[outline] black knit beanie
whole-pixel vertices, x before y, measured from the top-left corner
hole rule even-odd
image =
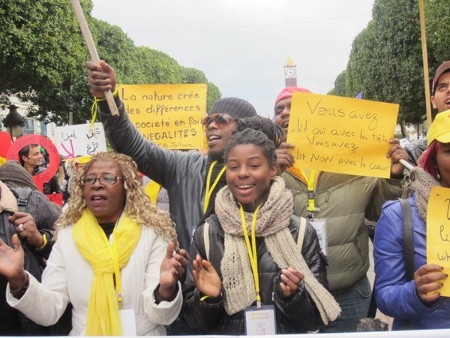
[[[4,164],[0,166],[0,180],[6,184],[11,187],[29,187],[36,190],[38,189],[34,182],[32,177],[30,173],[26,171],[26,169],[22,167],[20,163],[16,161],[8,160]]]
[[[216,113],[226,113],[235,118],[242,118],[249,117],[257,115],[255,108],[248,102],[242,99],[233,97],[229,97],[227,98],[223,98],[216,101],[214,105],[209,114]]]

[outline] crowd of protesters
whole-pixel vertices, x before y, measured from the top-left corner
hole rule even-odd
[[[235,97],[218,99],[203,120],[208,152],[166,149],[143,137],[130,120],[116,90],[117,82],[114,68],[102,61],[87,62],[89,91],[98,101],[98,115],[113,150],[64,161],[63,170],[45,183],[43,193],[38,190],[32,177],[45,169],[45,153],[38,144],[31,144],[19,150],[19,161],[7,161],[0,168],[0,284],[4,295],[0,304],[0,335],[7,335],[221,335],[352,332],[360,330],[362,321],[372,316],[371,305],[376,304],[381,311],[394,318],[393,329],[426,329],[450,327],[449,302],[440,292],[448,276],[442,265],[427,263],[426,242],[427,225],[426,213],[431,190],[434,186],[450,188],[450,158],[450,61],[444,62],[436,71],[432,85],[432,104],[438,113],[429,130],[426,141],[403,148],[397,139],[389,139],[390,179],[385,179],[294,168],[293,144],[286,143],[293,92],[311,92],[301,87],[284,87],[275,99],[272,119],[261,117],[249,102]],[[409,276],[405,268],[408,258],[404,246],[404,216],[398,198],[403,195],[411,207],[413,277]],[[368,220],[378,222],[374,240],[375,282],[373,288],[367,276],[370,265]],[[112,115],[104,97],[107,90],[113,91],[119,115]],[[65,200],[62,208],[44,196],[60,192]],[[407,176],[403,160],[418,164]]]

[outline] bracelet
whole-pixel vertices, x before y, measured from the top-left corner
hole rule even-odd
[[[38,251],[42,251],[46,246],[48,244],[47,235],[44,233],[43,235],[42,233],[43,245],[38,248],[35,249]]]
[[[218,295],[214,297],[206,295],[200,296],[201,295],[200,291],[199,298],[200,302],[205,302],[205,301],[209,303],[216,303],[222,299],[223,297],[223,289]]]

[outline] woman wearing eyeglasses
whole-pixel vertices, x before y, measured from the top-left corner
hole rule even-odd
[[[14,249],[0,241],[0,273],[8,279],[7,300],[10,305],[21,311],[32,320],[42,325],[51,325],[57,321],[69,303],[73,305],[71,335],[165,335],[164,326],[176,319],[182,307],[181,287],[179,280],[186,267],[188,256],[184,249],[175,254],[175,249],[178,245],[174,228],[169,218],[161,211],[151,204],[142,187],[140,178],[134,161],[126,155],[110,152],[95,154],[89,164],[81,168],[75,180],[75,186],[67,207],[62,216],[56,223],[57,238],[40,283],[23,269],[23,251],[16,234],[13,238]]]

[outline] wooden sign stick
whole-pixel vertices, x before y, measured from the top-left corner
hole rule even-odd
[[[81,30],[89,51],[91,58],[95,63],[100,64],[100,59],[97,51],[90,31],[81,6],[79,0],[72,0],[72,5],[76,14],[79,24]],[[118,109],[115,103],[111,90],[107,90],[105,93],[105,97],[112,115],[119,115]]]

